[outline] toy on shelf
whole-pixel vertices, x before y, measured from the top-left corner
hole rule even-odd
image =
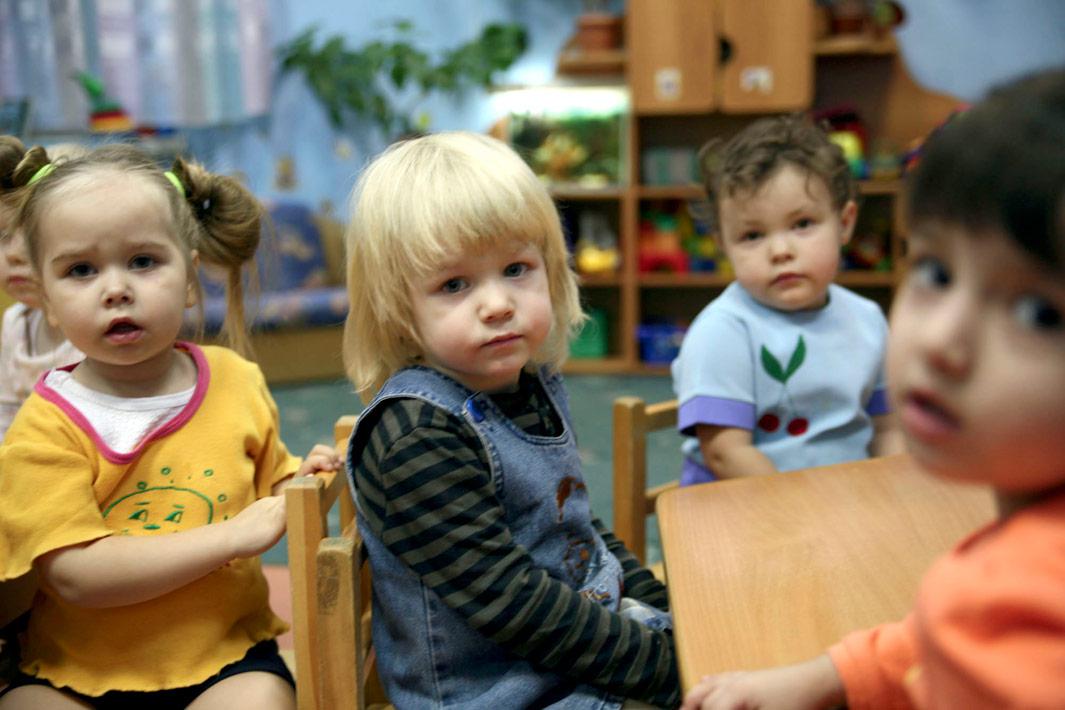
[[[610,227],[605,215],[594,211],[586,210],[580,213],[578,235],[575,246],[575,264],[579,273],[588,275],[614,273],[620,265],[620,254],[615,233]]]
[[[683,250],[681,233],[678,228],[677,215],[655,210],[647,210],[640,221],[637,263],[638,271],[642,273],[661,271],[680,273],[686,273],[689,268],[688,254]]]
[[[854,235],[848,244],[842,248],[842,265],[845,270],[854,270],[884,272],[890,272],[892,267],[889,245],[891,228],[890,218],[875,211],[867,211],[864,216],[860,216]]]
[[[125,132],[133,130],[134,126],[133,122],[118,101],[108,96],[102,81],[98,77],[83,71],[74,74],[74,79],[79,82],[86,93],[91,104],[89,120],[89,127],[92,132]]]
[[[677,357],[687,329],[685,325],[671,320],[661,320],[642,323],[637,326],[637,336],[641,361],[647,364],[656,365],[668,365]]]
[[[874,232],[866,232],[855,236],[844,249],[843,256],[844,269],[884,272],[889,272],[891,268],[891,261],[887,249],[885,236]]]
[[[689,269],[694,272],[716,272],[731,277],[731,266],[723,252],[719,247],[709,222],[705,215],[705,202],[689,202],[678,210],[678,226],[682,235],[682,245],[689,257]]]
[[[730,275],[731,269],[725,257],[719,250],[708,221],[700,215],[699,205],[678,200],[665,200],[648,203],[642,210],[639,229],[638,258],[637,266],[640,273],[661,272],[685,273],[690,272],[715,272]]]
[[[830,140],[840,146],[849,165],[853,176],[857,179],[865,179],[868,175],[868,165],[866,161],[868,138],[864,123],[855,109],[849,106],[839,106],[817,112],[814,116],[815,120],[825,125]]]
[[[889,180],[898,179],[902,172],[902,161],[898,151],[894,150],[890,143],[881,140],[876,142],[868,167],[869,178],[873,180]]]
[[[570,356],[575,359],[602,358],[608,355],[609,330],[607,313],[601,308],[592,307],[587,310],[588,319],[570,344]]]

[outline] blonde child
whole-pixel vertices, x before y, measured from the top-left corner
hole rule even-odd
[[[2,328],[0,332],[0,443],[23,401],[28,397],[38,377],[46,370],[80,360],[82,355],[47,319],[41,309],[39,287],[28,258],[22,234],[12,229],[20,198],[24,195],[30,172],[25,170],[16,175],[18,165],[27,157],[23,143],[13,136],[0,136],[0,287],[18,302],[4,310]],[[44,160],[51,160],[45,153]]]
[[[888,363],[890,395],[897,408],[905,439],[915,461],[934,476],[990,485],[998,497],[1000,519],[969,536],[933,565],[922,582],[914,611],[905,620],[849,635],[822,657],[796,666],[704,678],[686,697],[684,708],[820,708],[846,703],[849,708],[1061,708],[1065,702],[1065,412],[1065,71],[1057,70],[1028,77],[1001,88],[931,138],[910,186],[910,268],[893,304]]]
[[[896,452],[901,447],[888,416],[882,370],[887,323],[877,304],[832,283],[837,273],[841,247],[851,239],[857,214],[853,181],[840,149],[806,118],[798,115],[757,120],[723,146],[713,140],[701,150],[705,185],[717,227],[719,245],[732,264],[736,279],[692,323],[672,368],[674,388],[680,402],[678,428],[685,437],[681,484],[772,473]]]
[[[360,528],[369,548],[374,584],[374,636],[385,690],[396,707],[500,708],[505,707],[615,708],[628,696],[670,708],[680,700],[665,589],[591,513],[559,370],[573,330],[583,319],[556,209],[543,186],[515,153],[499,141],[471,133],[442,133],[395,144],[365,169],[353,193],[347,242],[350,309],[345,336],[345,358],[350,378],[368,406],[359,419],[347,453]]]
[[[49,320],[86,356],[79,363],[47,372],[16,416],[0,452],[0,579],[20,575],[33,566],[40,576],[17,677],[0,700],[0,708],[134,707],[295,707],[291,681],[273,640],[286,626],[268,607],[266,583],[256,556],[279,540],[284,528],[284,498],[274,495],[289,477],[337,466],[331,450],[317,446],[303,462],[289,454],[279,438],[277,411],[258,368],[226,348],[197,346],[177,339],[187,307],[199,303],[198,259],[229,267],[230,284],[239,286],[241,265],[253,254],[259,237],[260,205],[238,183],[179,160],[168,174],[134,148],[113,145],[61,164],[32,164],[34,182],[18,214]],[[239,315],[239,293],[230,292],[230,313]]]

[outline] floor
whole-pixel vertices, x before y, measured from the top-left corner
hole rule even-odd
[[[572,414],[593,511],[609,525],[612,518],[611,481],[611,407],[613,398],[624,395],[639,396],[650,402],[673,398],[668,376],[623,376],[573,375],[566,378]],[[281,431],[286,444],[293,453],[304,454],[316,443],[331,444],[332,424],[339,415],[361,411],[361,403],[346,380],[271,387],[281,415]],[[649,484],[653,485],[676,478],[679,468],[679,438],[674,432],[661,432],[652,435],[648,442]],[[290,619],[285,546],[283,541],[262,556],[271,587],[272,608],[283,618]],[[648,563],[661,560],[657,528],[650,524],[648,532]],[[282,649],[292,648],[290,634],[279,639]]]

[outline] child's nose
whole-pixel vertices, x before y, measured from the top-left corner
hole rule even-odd
[[[489,322],[507,318],[513,313],[514,305],[509,289],[500,284],[490,283],[482,287],[480,303],[480,311],[482,319]]]
[[[788,259],[793,255],[793,245],[790,237],[783,234],[774,234],[769,236],[768,243],[771,259],[775,262]]]
[[[957,378],[964,377],[969,371],[973,361],[976,324],[980,322],[980,314],[973,301],[960,294],[956,294],[945,298],[929,315],[919,327],[919,333],[927,359],[931,366],[943,374]]]
[[[110,275],[106,277],[103,294],[103,299],[106,306],[111,307],[131,303],[133,299],[131,290],[129,287],[128,281],[120,276]]]

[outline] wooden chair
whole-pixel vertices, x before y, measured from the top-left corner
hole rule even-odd
[[[295,479],[285,490],[286,497],[288,553],[291,582],[297,704],[300,710],[341,710],[366,707],[367,699],[384,699],[376,676],[369,631],[369,570],[355,524],[355,511],[344,471]],[[334,428],[334,437],[338,450],[343,451],[355,421],[354,415],[338,418]],[[328,513],[335,506],[339,508],[341,538],[329,537]],[[363,584],[355,584],[356,578],[361,578]]]
[[[654,512],[657,498],[662,493],[678,486],[679,480],[647,489],[647,437],[651,432],[676,427],[678,414],[678,400],[647,404],[638,397],[625,396],[613,400],[613,531],[643,564],[646,560],[646,518]],[[677,437],[678,457],[680,441]]]

